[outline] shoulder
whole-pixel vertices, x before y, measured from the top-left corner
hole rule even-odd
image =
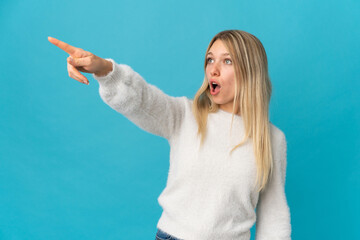
[[[270,122],[271,135],[271,142],[273,153],[273,158],[275,169],[277,169],[282,182],[285,183],[286,172],[287,164],[287,144],[286,137],[283,131],[274,125]]]
[[[191,107],[193,103],[193,99],[190,99],[186,97],[182,97],[185,99],[183,100],[187,102],[185,103],[187,103],[189,107]]]
[[[285,134],[282,130],[270,122],[270,126],[271,142],[272,148],[274,153],[275,159],[280,159],[284,158],[284,154],[286,155],[287,146],[287,142]]]
[[[185,97],[182,97],[183,100],[185,104],[185,112],[188,113],[192,113],[188,116],[192,116],[193,101],[194,100],[187,97],[183,96]]]
[[[280,142],[285,140],[286,142],[286,137],[284,133],[280,128],[276,126],[272,123],[270,121],[270,132],[272,141],[279,142]]]

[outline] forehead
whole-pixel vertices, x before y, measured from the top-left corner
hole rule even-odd
[[[213,54],[215,55],[220,54],[224,54],[224,53],[228,54],[229,52],[222,40],[219,39],[215,41],[210,48],[208,52],[208,54]]]

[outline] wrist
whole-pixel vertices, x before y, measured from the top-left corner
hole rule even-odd
[[[103,59],[104,63],[103,64],[102,70],[98,72],[97,72],[94,74],[98,77],[103,77],[109,74],[113,69],[112,62],[111,62],[107,60]]]

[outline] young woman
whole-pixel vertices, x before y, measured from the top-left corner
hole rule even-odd
[[[160,195],[158,201],[163,210],[157,225],[158,229],[156,239],[217,240],[250,239],[250,230],[256,221],[256,240],[274,239],[291,240],[290,212],[285,193],[286,159],[287,142],[284,133],[269,121],[269,105],[272,88],[268,73],[266,53],[260,41],[250,33],[238,30],[221,31],[211,40],[206,52],[204,81],[193,100],[183,97],[168,96],[156,87],[148,83],[129,66],[115,63],[113,59],[103,59],[91,53],[49,37],[49,41],[70,54],[67,60],[69,76],[88,85],[88,79],[79,72],[93,73],[93,77],[99,82],[99,93],[104,102],[144,130],[167,139],[170,145],[170,166],[166,187]]]

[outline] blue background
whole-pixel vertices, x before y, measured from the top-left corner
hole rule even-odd
[[[270,111],[270,120],[285,133],[288,141],[288,158],[286,192],[291,212],[292,239],[359,239],[360,166],[359,65],[360,48],[359,17],[360,2],[355,0],[333,1],[296,0],[292,1],[173,1],[87,1],[3,0],[0,4],[1,53],[0,122],[0,239],[154,239],[158,219],[162,213],[157,198],[165,186],[169,164],[169,146],[166,140],[143,131],[106,105],[99,97],[97,82],[88,73],[89,87],[68,77],[66,66],[67,54],[48,42],[47,37],[52,36],[104,58],[112,58],[119,63],[129,64],[150,83],[157,86],[169,95],[193,97],[203,80],[203,60],[207,44],[217,32],[227,29],[240,29],[252,33],[261,40],[267,52],[273,89]],[[252,240],[256,233],[252,227]]]

